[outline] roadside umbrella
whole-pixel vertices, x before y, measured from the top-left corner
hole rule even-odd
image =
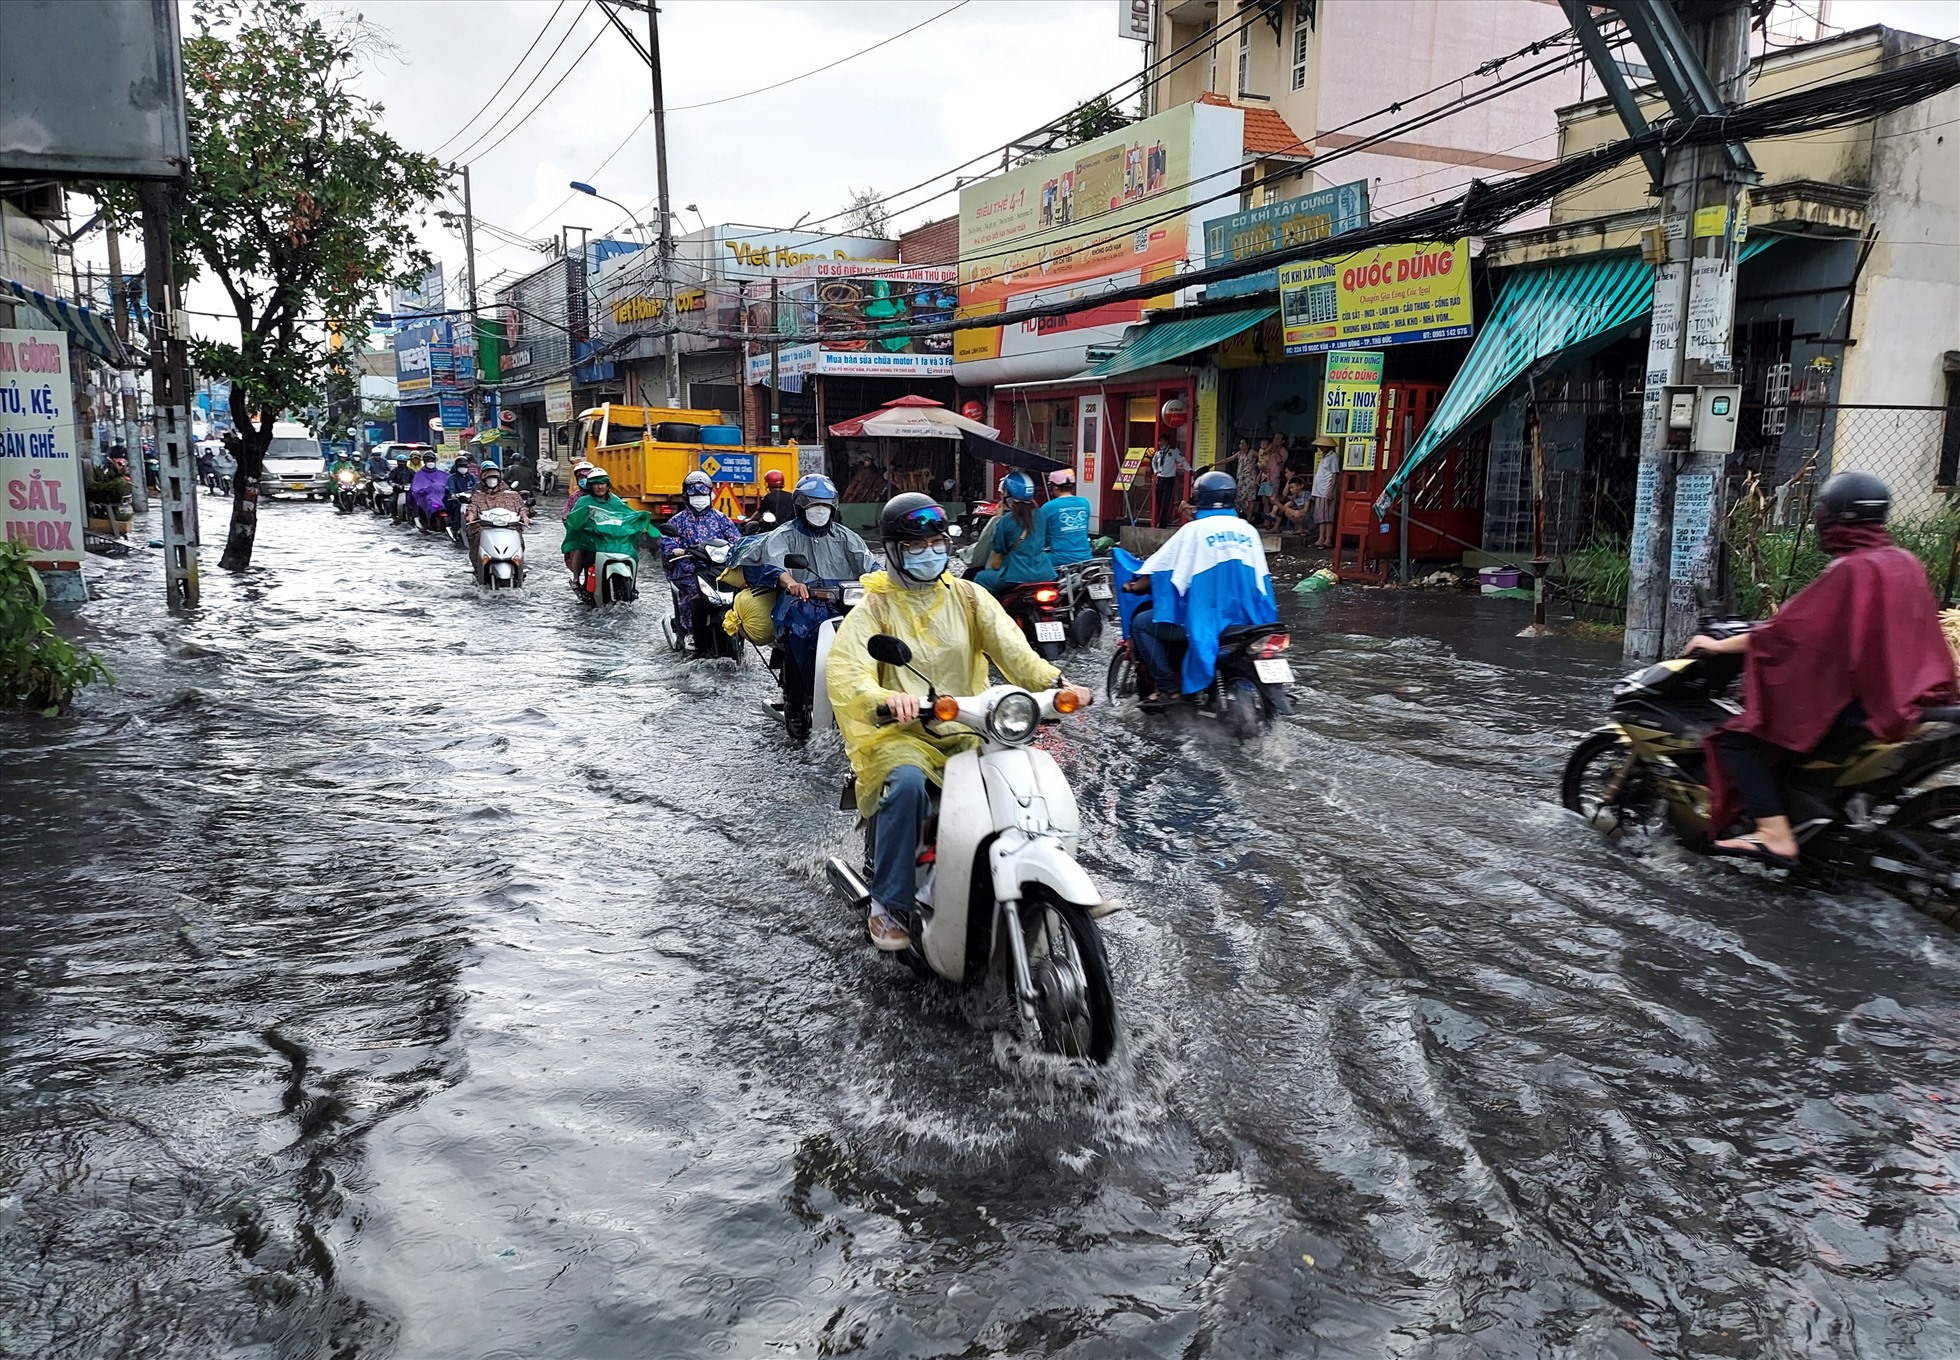
[[[999,429],[963,416],[928,398],[907,395],[886,403],[871,413],[830,425],[829,433],[840,438],[938,438],[956,440],[969,433],[995,440]]]

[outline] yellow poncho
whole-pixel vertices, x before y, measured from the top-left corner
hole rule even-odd
[[[991,594],[968,582],[946,575],[930,588],[910,589],[895,583],[886,571],[864,575],[865,600],[841,624],[828,657],[825,677],[830,701],[857,780],[858,811],[865,818],[874,814],[889,772],[902,765],[917,765],[940,783],[948,756],[978,744],[973,735],[933,737],[919,723],[879,725],[876,709],[893,690],[925,696],[927,685],[910,671],[883,666],[868,655],[867,640],[880,632],[901,638],[912,650],[912,666],[929,678],[938,693],[969,697],[989,687],[989,658],[1010,682],[1037,691],[1051,687],[1060,671],[1037,654]]]

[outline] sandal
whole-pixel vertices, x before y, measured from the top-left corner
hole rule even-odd
[[[1783,869],[1796,869],[1800,863],[1797,855],[1785,855],[1769,850],[1759,837],[1753,833],[1736,839],[1736,843],[1728,844],[1717,842],[1711,846],[1711,853],[1716,856],[1745,860]]]

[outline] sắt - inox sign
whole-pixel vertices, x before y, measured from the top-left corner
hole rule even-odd
[[[1366,227],[1370,219],[1367,181],[1356,181],[1237,212],[1208,223],[1205,229],[1205,259],[1207,267],[1250,258],[1284,248],[1303,245]],[[1277,270],[1267,270],[1223,281],[1206,286],[1206,298],[1222,298],[1272,290],[1278,287]]]
[[[1284,265],[1278,270],[1284,350],[1288,354],[1315,353],[1340,348],[1380,348],[1395,344],[1468,337],[1474,328],[1467,238],[1451,242],[1416,242]]]

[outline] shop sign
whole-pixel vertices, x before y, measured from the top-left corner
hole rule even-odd
[[[1379,351],[1334,351],[1328,352],[1318,435],[1335,438],[1341,451],[1343,470],[1371,472],[1375,468],[1384,355]]]
[[[446,433],[461,433],[469,424],[470,420],[468,399],[462,396],[443,395],[439,399],[439,418]]]
[[[813,345],[782,348],[777,354],[776,368],[779,376],[785,379],[811,374],[912,377],[918,376],[941,377],[950,375],[954,358],[949,354],[886,353],[875,350],[839,350]],[[749,385],[768,385],[771,366],[769,353],[748,355],[745,372]]]
[[[6,541],[24,543],[35,566],[77,567],[83,548],[83,491],[76,451],[68,349],[65,337],[58,333],[0,328],[0,519]]]
[[[444,277],[441,262],[437,261],[430,266],[416,284],[405,287],[396,287],[391,290],[391,310],[397,317],[440,313],[444,311],[445,303]]]
[[[1134,484],[1144,464],[1154,454],[1154,449],[1146,447],[1135,447],[1126,450],[1117,475],[1112,484],[1112,489],[1121,492],[1129,491]]]
[[[1462,338],[1474,331],[1467,239],[1450,242],[1419,242],[1280,266],[1278,271],[1284,349],[1287,354],[1319,353],[1343,347],[1378,348],[1395,344]]]
[[[1148,42],[1151,36],[1151,0],[1118,0],[1119,36],[1137,41]]]
[[[553,424],[569,423],[575,416],[571,383],[568,379],[545,384],[543,393],[547,421]]]
[[[787,274],[775,304],[784,329],[840,335],[895,330],[915,324],[950,321],[956,312],[958,271],[950,267],[909,267],[822,262],[801,267]],[[895,336],[872,339],[861,346],[866,350],[889,354],[921,353],[951,356],[955,342],[950,334],[919,337]],[[830,347],[841,351],[850,347],[840,343]]]
[[[436,325],[427,322],[398,329],[393,341],[398,395],[404,397],[424,395],[433,391],[434,348],[438,338]]]
[[[614,302],[611,309],[615,325],[624,327],[642,322],[658,320],[664,314],[665,298],[660,296],[639,295]],[[676,293],[674,299],[676,315],[704,311],[707,306],[707,292],[701,288]]]
[[[528,348],[511,351],[503,357],[502,368],[507,371],[528,367],[532,361],[532,352]]]
[[[1215,220],[1205,227],[1205,263],[1210,267],[1331,238],[1369,225],[1368,185],[1363,180],[1319,190],[1298,197],[1268,203]],[[1278,286],[1277,269],[1263,271],[1206,285],[1206,298],[1220,298],[1273,290]]]
[[[1196,388],[1196,418],[1194,431],[1192,463],[1196,468],[1203,469],[1214,465],[1217,454],[1219,391],[1219,371],[1216,366],[1207,365],[1198,372]]]
[[[889,239],[839,235],[814,231],[738,232],[728,227],[716,227],[713,234],[715,245],[711,268],[721,277],[735,279],[772,277],[818,261],[849,261],[861,264],[898,262],[897,242]]]

